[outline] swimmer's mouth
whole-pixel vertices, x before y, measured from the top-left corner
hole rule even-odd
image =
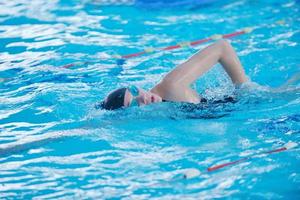
[[[155,102],[155,100],[154,96],[151,96],[151,103]]]

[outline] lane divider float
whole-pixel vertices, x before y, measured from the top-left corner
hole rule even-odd
[[[63,68],[71,68],[72,67],[86,65],[90,63],[88,62],[83,62],[77,61],[79,62],[75,62],[64,65]]]
[[[176,49],[190,47],[199,45],[213,40],[226,39],[234,37],[245,34],[250,33],[254,30],[254,27],[247,27],[232,33],[221,35],[223,34],[215,34],[207,38],[197,40],[193,41],[180,42],[175,45],[173,45],[165,47],[160,47],[156,48],[150,47],[146,48],[142,51],[130,54],[123,55],[115,54],[117,55],[112,55],[112,58],[116,59],[117,65],[121,66],[125,63],[126,59],[127,59],[140,56],[148,53],[152,53],[160,51],[168,51]],[[91,62],[83,62],[79,61],[60,66],[64,68],[68,69],[73,67],[86,65],[87,64]],[[285,20],[279,20],[275,22],[275,24],[283,26],[285,24],[286,24]],[[5,83],[8,79],[6,78],[1,78],[0,76],[0,83]]]
[[[289,142],[279,148],[267,151],[263,151],[252,155],[247,157],[242,158],[237,160],[221,164],[214,165],[210,167],[209,167],[202,173],[198,169],[194,168],[184,169],[183,172],[183,178],[186,179],[191,179],[197,177],[202,174],[205,173],[207,173],[215,171],[220,169],[238,164],[251,159],[262,155],[266,155],[274,153],[276,153],[284,151],[289,150],[298,146],[298,144],[294,142]]]
[[[170,45],[172,46],[153,48],[155,47],[150,47],[146,48],[142,51],[130,54],[122,55],[116,54],[111,57],[115,58],[118,65],[122,65],[125,63],[126,59],[137,57],[145,54],[157,52],[162,51],[168,51],[176,49],[183,48],[200,45],[201,44],[211,41],[215,40],[232,38],[241,35],[245,34],[250,33],[256,28],[252,27],[247,27],[232,33],[221,35],[223,34],[215,34],[207,38],[191,41],[180,42],[175,45]],[[286,20],[282,19],[275,22],[275,25],[279,25],[282,26],[286,24]],[[62,67],[66,68],[70,68],[77,65],[73,65],[71,64],[73,63],[62,66]]]
[[[250,33],[255,29],[252,27],[248,27],[243,29],[242,30],[227,34],[222,35],[220,34],[215,34],[207,38],[197,40],[193,41],[186,41],[180,42],[174,45],[163,47],[153,48],[155,47],[148,47],[146,48],[142,51],[130,54],[122,55],[116,54],[111,56],[117,60],[117,64],[120,65],[124,64],[126,59],[128,59],[140,56],[151,53],[162,51],[169,51],[181,48],[191,47],[192,46],[196,46],[213,40],[226,39],[230,38],[249,33]],[[76,65],[77,61],[76,63],[72,63],[62,66],[64,68],[70,68],[75,66],[78,66],[78,64]]]
[[[197,40],[188,42],[181,42],[175,45],[165,47],[155,48],[147,48],[142,51],[130,54],[119,56],[120,58],[125,59],[131,58],[143,55],[143,54],[150,53],[157,51],[167,51],[176,49],[181,48],[192,46],[200,45],[200,44],[214,40],[223,39],[234,37],[244,34],[252,32],[254,29],[255,28],[248,27],[243,29],[242,30],[227,34],[223,35],[219,34],[215,34],[207,38]]]
[[[122,65],[124,64],[126,59],[137,57],[146,54],[162,51],[170,51],[176,49],[183,48],[200,45],[201,44],[214,40],[225,39],[234,37],[248,33],[250,33],[255,29],[251,27],[247,27],[239,31],[223,35],[219,34],[215,34],[207,38],[191,41],[180,42],[175,45],[170,45],[172,46],[153,48],[155,47],[148,47],[146,48],[142,51],[130,54],[122,55],[116,54],[112,56],[113,58],[117,59],[117,63],[118,65]],[[64,68],[70,68],[74,66],[76,66],[72,64],[73,63],[62,66]]]

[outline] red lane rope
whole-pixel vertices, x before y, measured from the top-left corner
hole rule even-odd
[[[151,48],[147,48],[142,51],[134,53],[123,55],[115,55],[114,57],[121,63],[125,62],[123,61],[130,58],[136,57],[149,53],[161,51],[168,51],[172,50],[186,47],[190,46],[194,46],[198,45],[214,40],[230,38],[238,36],[244,34],[249,33],[254,29],[250,28],[244,28],[243,30],[223,35],[220,35],[216,34],[207,38],[197,40],[188,42],[184,42],[169,46],[165,47]],[[76,63],[72,63],[61,66],[64,68],[69,68],[79,65]]]
[[[263,153],[268,154],[284,151],[288,149],[286,147],[282,147],[282,148],[277,149],[265,152]]]
[[[223,39],[234,37],[251,32],[251,31],[249,28],[248,31],[244,30],[231,33],[223,35],[214,35],[219,37],[217,39],[225,38]],[[202,44],[206,42],[214,40],[213,36],[211,37],[210,37],[202,39],[189,42],[187,42],[187,46],[194,46]],[[155,51],[155,49],[153,50],[149,51],[151,52],[143,51],[139,52],[125,55],[120,56],[121,58],[126,59],[143,55],[144,54],[149,53]],[[176,49],[184,47],[182,46],[184,45],[177,44],[175,45],[164,47],[156,48],[156,51],[167,51]]]
[[[63,66],[62,67],[67,69],[75,66],[80,66],[85,65],[90,63],[88,62],[76,62],[68,64],[67,64]]]
[[[193,46],[200,45],[200,44],[213,40],[210,38],[205,38],[207,39],[203,39],[191,42],[192,47]]]
[[[256,156],[260,155],[276,153],[288,150],[294,148],[298,146],[298,143],[292,142],[290,141],[283,146],[279,148],[267,151],[263,151],[243,158],[237,159],[239,160],[231,161],[226,163],[215,165],[211,167],[208,167],[205,172],[207,172],[205,173],[211,172],[230,166],[237,164],[255,157]],[[194,168],[189,168],[191,169],[186,169],[183,176],[185,179],[189,179],[194,178],[200,175],[201,173],[198,169]]]
[[[234,161],[222,164],[207,168],[208,173],[209,172],[214,171],[218,169],[224,168],[224,167],[232,165],[237,164],[246,160],[250,159],[251,158],[248,157],[244,158]]]
[[[214,171],[225,167],[228,166],[229,166],[240,163],[241,162],[251,159],[253,156],[257,155],[270,154],[280,152],[287,150],[289,149],[286,147],[282,147],[277,149],[276,149],[255,154],[251,156],[239,159],[240,160],[233,161],[226,163],[218,165],[213,166],[208,168],[207,169],[208,172]]]
[[[223,38],[228,38],[233,37],[247,33],[248,32],[243,31],[239,31],[237,32],[224,35],[223,34]]]
[[[139,56],[144,54],[147,52],[144,51],[142,52],[141,52],[130,54],[125,55],[121,56],[122,58],[126,59]]]
[[[73,63],[69,63],[71,64],[64,65],[63,68],[70,68],[76,65]]]

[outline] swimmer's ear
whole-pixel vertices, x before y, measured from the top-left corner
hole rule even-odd
[[[100,103],[96,103],[94,107],[96,108],[94,109],[105,109],[105,101],[101,101]]]

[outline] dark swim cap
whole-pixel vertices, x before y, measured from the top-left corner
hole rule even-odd
[[[120,88],[116,90],[115,90],[108,95],[106,99],[99,104],[94,107],[108,110],[114,110],[120,108],[124,106],[124,102],[125,94],[127,88]]]

